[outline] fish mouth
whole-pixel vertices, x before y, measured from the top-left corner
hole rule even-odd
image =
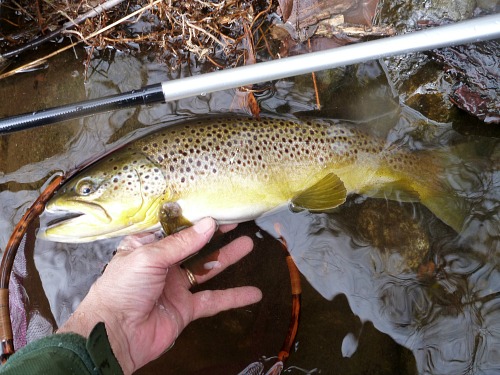
[[[85,215],[84,213],[80,212],[67,212],[67,210],[64,214],[59,217],[54,218],[47,222],[46,227],[49,228],[54,227],[61,224],[62,225],[72,220],[81,216]]]
[[[95,220],[96,219],[104,223],[110,223],[112,220],[112,218],[102,206],[98,204],[89,202],[84,202],[72,201],[67,205],[59,205],[57,201],[50,203],[46,206],[45,211],[49,214],[60,215],[52,221],[57,221],[62,222],[66,220],[71,220],[77,217],[85,215],[91,217]]]
[[[96,204],[90,203],[78,203],[71,206],[75,207],[59,207],[55,201],[47,206],[42,218],[41,227],[37,236],[43,239],[58,242],[88,242],[93,240],[100,236],[105,235],[102,229],[107,228],[112,219],[102,207]]]

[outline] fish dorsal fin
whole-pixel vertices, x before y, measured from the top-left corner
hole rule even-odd
[[[371,197],[376,198],[383,198],[396,201],[403,202],[420,202],[420,196],[418,192],[412,188],[409,184],[402,180],[398,180],[389,183],[377,185],[371,185],[367,186],[360,191],[361,194]]]
[[[344,203],[345,202],[347,193],[344,184],[336,174],[330,173],[324,177],[313,185],[299,193],[299,194],[292,199],[290,207],[292,211],[296,211],[307,210],[313,212],[322,212],[330,210]]]

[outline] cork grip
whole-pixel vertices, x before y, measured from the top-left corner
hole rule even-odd
[[[9,303],[9,296],[8,289],[2,287],[0,290],[0,360],[3,364],[14,352],[13,340],[12,329],[10,320]]]

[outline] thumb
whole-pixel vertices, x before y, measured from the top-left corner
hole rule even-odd
[[[178,263],[197,252],[210,241],[217,227],[216,223],[213,218],[208,217],[200,220],[191,227],[182,230],[159,241],[146,246],[150,255],[156,258],[154,261],[157,266],[166,268]]]

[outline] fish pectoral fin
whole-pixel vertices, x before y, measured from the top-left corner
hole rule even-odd
[[[406,182],[402,180],[397,180],[389,183],[377,185],[370,185],[363,188],[360,192],[362,194],[374,198],[380,198],[402,202],[420,202],[420,194],[406,183]]]
[[[181,207],[175,202],[171,202],[167,203],[164,203],[160,209],[158,215],[159,220],[165,235],[169,235],[179,231],[184,228],[192,226],[192,223],[183,216]]]
[[[313,212],[324,212],[332,209],[344,203],[346,199],[347,192],[343,182],[338,176],[333,173],[330,173],[313,185],[301,192],[291,200],[290,209],[293,211],[307,210]]]

